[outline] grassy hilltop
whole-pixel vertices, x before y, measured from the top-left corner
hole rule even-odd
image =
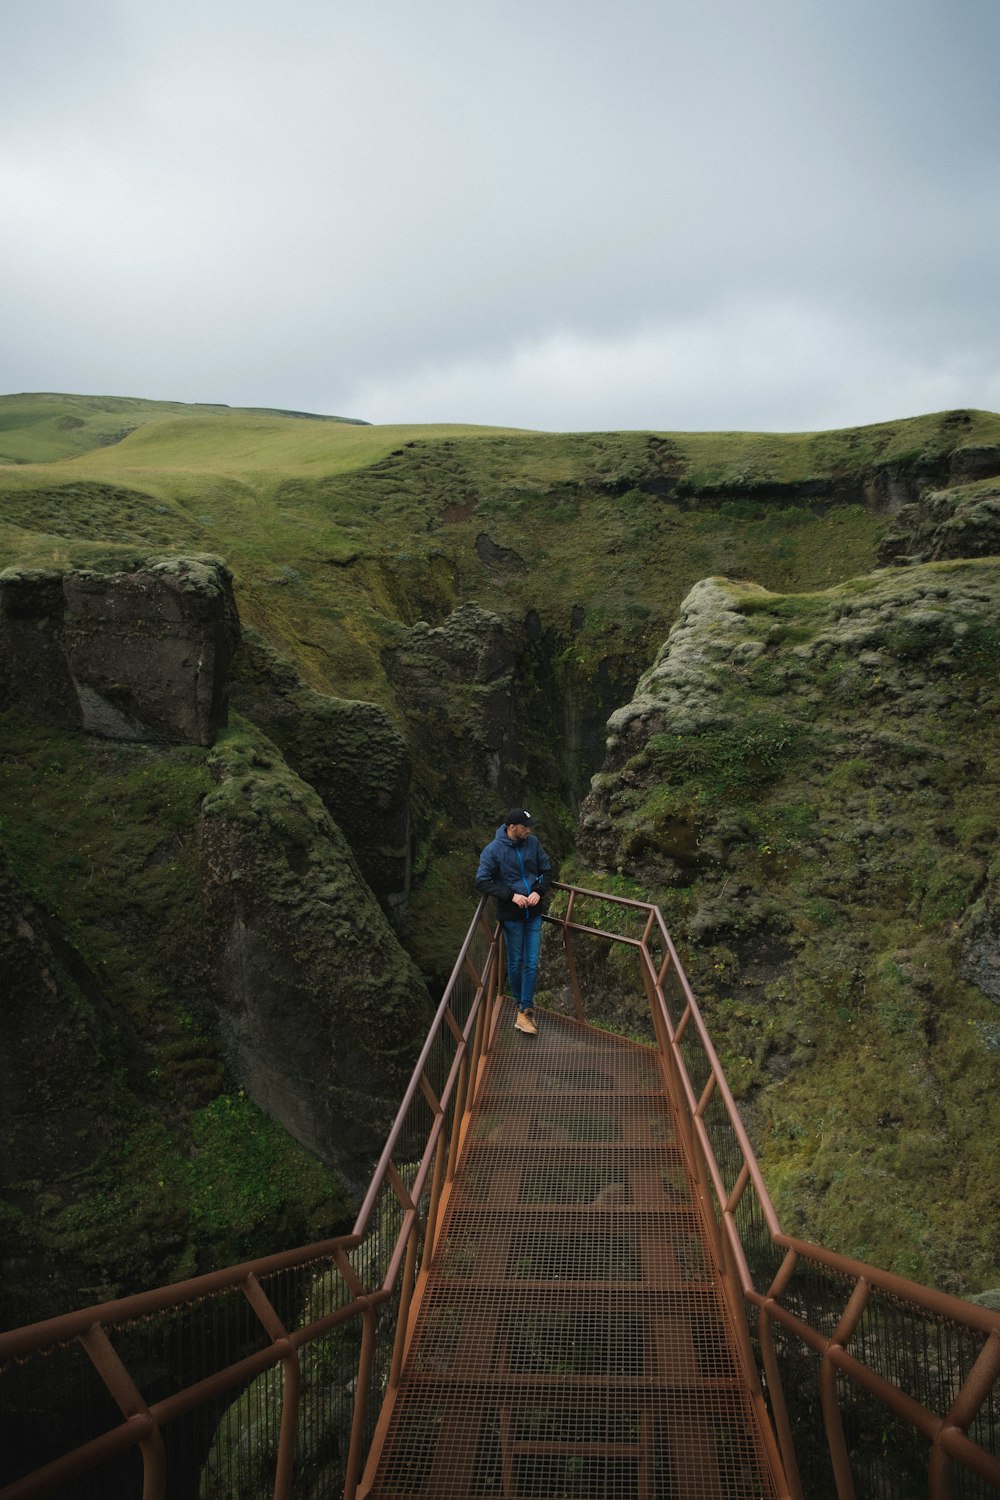
[[[311,681],[349,696],[388,697],[378,653],[399,628],[422,618],[434,623],[469,596],[509,614],[531,609],[560,629],[574,604],[585,610],[578,645],[597,656],[616,632],[645,649],[656,645],[683,592],[700,576],[735,569],[772,587],[819,587],[868,567],[883,518],[857,503],[828,504],[831,485],[860,502],[866,477],[1000,443],[1000,416],[967,413],[963,423],[928,417],[837,433],[778,435],[728,433],[558,435],[465,427],[375,427],[295,414],[107,398],[18,396],[0,399],[0,559],[31,564],[112,562],[152,548],[222,553],[234,569],[243,617],[280,639]],[[474,543],[485,532],[498,553],[483,560]]]
[[[463,426],[377,426],[309,414],[98,397],[25,395],[0,398],[0,567],[128,569],[162,553],[217,554],[229,564],[246,639],[233,686],[239,709],[231,734],[260,761],[295,750],[300,774],[321,792],[331,773],[319,704],[362,699],[386,709],[412,757],[412,886],[406,944],[426,975],[446,973],[472,910],[471,877],[475,853],[508,802],[531,798],[557,857],[573,849],[579,805],[604,760],[606,719],[630,700],[698,580],[720,575],[803,600],[870,573],[904,515],[930,495],[939,506],[989,510],[1000,470],[1000,415],[982,412],[944,413],[825,434],[544,433]],[[16,879],[88,964],[98,968],[110,1000],[144,1021],[162,1006],[162,1036],[152,1046],[160,1113],[179,1163],[203,1110],[219,1111],[232,1081],[192,1058],[190,1007],[171,1012],[171,977],[192,901],[197,810],[211,779],[207,757],[191,749],[149,756],[140,770],[130,753],[88,750],[43,729],[12,720],[2,726],[9,756],[0,779],[0,842]],[[765,1054],[734,1034],[728,1046],[748,1106],[777,1069],[778,1027]],[[959,1287],[964,1276],[937,1239],[904,1262]],[[246,1206],[241,1254],[283,1219],[280,1205]],[[787,864],[749,858],[762,902],[779,899]],[[748,711],[773,717],[780,696],[772,673]],[[177,858],[167,862],[152,825],[165,818],[175,830]],[[290,727],[273,705],[306,705],[312,717]],[[715,963],[730,963],[694,930],[681,936]],[[57,1219],[77,1189],[64,1182],[50,1207]],[[97,838],[86,812],[99,785],[102,823]],[[943,936],[957,918],[947,903],[932,915]],[[722,995],[732,1016],[749,1026],[735,989]],[[797,1171],[792,1147],[779,1163],[784,1181]],[[105,1248],[123,1227],[108,1207]],[[891,1262],[894,1251],[874,1237],[868,1252]],[[811,838],[806,813],[785,840]],[[170,911],[160,942],[151,913]],[[848,1121],[843,1152],[862,1148]],[[148,1171],[134,1200],[158,1188]],[[327,1188],[313,1185],[311,1216]],[[977,1265],[991,1263],[978,1237]],[[724,778],[712,796],[730,797]],[[110,908],[112,940],[101,928]]]

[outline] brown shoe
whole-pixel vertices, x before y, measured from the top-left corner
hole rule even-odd
[[[529,1011],[523,1011],[519,1010],[515,1020],[515,1028],[525,1034],[532,1035],[537,1035],[537,1028]]]

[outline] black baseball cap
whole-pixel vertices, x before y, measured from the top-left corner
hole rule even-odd
[[[532,825],[533,819],[530,813],[526,810],[522,808],[512,808],[505,815],[504,822],[505,826],[509,826],[513,824],[528,826]]]

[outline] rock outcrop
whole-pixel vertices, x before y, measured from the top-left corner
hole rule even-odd
[[[218,558],[172,558],[152,561],[131,572],[6,570],[0,577],[0,673],[10,700],[35,718],[115,739],[177,741],[209,745],[227,720],[228,667],[239,636],[230,572]]]
[[[721,578],[706,579],[689,592],[670,636],[630,702],[610,717],[606,760],[583,807],[577,872],[586,884],[601,877],[660,900],[693,978],[731,1082],[740,1096],[787,1229],[957,1291],[996,1283],[999,1266],[991,1140],[1000,1126],[1000,960],[998,956],[1000,755],[1000,562],[994,557],[888,569],[815,594],[783,595]],[[960,1229],[952,1204],[964,1202]]]
[[[385,666],[410,727],[425,755],[426,794],[441,803],[448,799],[450,822],[474,826],[480,807],[514,795],[505,779],[521,758],[512,693],[519,641],[509,622],[471,602],[453,611],[439,627],[420,621],[407,632],[404,641],[384,653]],[[456,778],[453,771],[457,763],[473,774]]]
[[[346,843],[316,794],[288,769],[276,748],[257,736],[231,736],[220,743],[210,763],[219,785],[202,806],[200,838],[208,941],[217,988],[220,1037],[231,1070],[264,1111],[281,1122],[294,1138],[337,1168],[357,1187],[364,1186],[394,1114],[431,1015],[428,997],[420,976],[402,951]]]
[[[388,711],[376,703],[335,698],[310,688],[291,665],[254,630],[245,633],[231,691],[232,706],[260,727],[278,746],[289,766],[315,789],[352,850],[364,878],[397,930],[404,927],[410,886],[411,848],[410,786],[411,760],[408,744]]]
[[[1000,555],[1000,484],[994,477],[980,482],[942,490],[932,488],[901,508],[879,548],[879,562],[896,564]]]
[[[387,904],[406,893],[408,755],[385,709],[324,698],[271,667],[268,693],[242,692],[248,707],[267,708],[356,840],[364,867],[323,801],[252,723],[226,728],[229,662],[240,632],[227,568],[212,559],[177,559],[120,572],[6,573],[2,581],[4,686],[0,799],[9,863],[0,855],[0,1122],[7,1144],[0,1183],[11,1322],[41,1316],[101,1292],[109,1296],[271,1248],[275,1238],[314,1239],[342,1227],[346,1187],[363,1187],[391,1121],[431,1013],[429,996],[365,878],[381,879]]]

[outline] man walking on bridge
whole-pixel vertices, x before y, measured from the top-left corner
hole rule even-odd
[[[551,885],[552,873],[549,857],[531,829],[534,820],[526,809],[515,808],[508,811],[492,842],[482,851],[476,877],[476,887],[481,893],[495,897],[498,918],[503,925],[510,989],[517,1006],[515,1028],[527,1035],[537,1035],[533,1012],[542,927],[542,898]]]

